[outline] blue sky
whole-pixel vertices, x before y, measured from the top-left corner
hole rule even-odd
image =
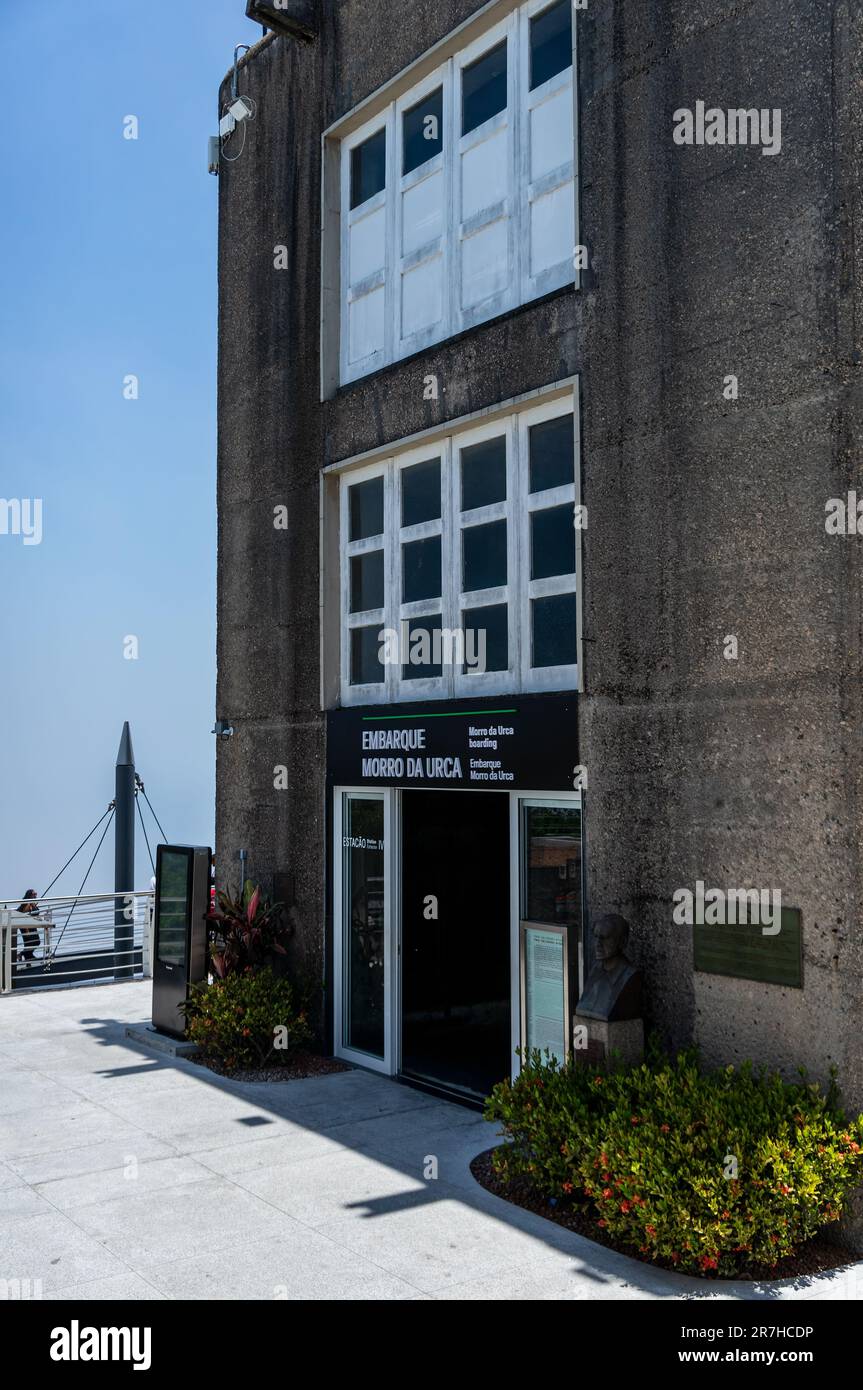
[[[212,0],[191,8],[160,0],[131,5],[109,0],[42,0],[38,3],[0,5],[4,61],[4,207],[0,231],[0,498],[42,499],[42,544],[26,546],[21,536],[0,533],[0,897],[44,888],[112,799],[114,762],[124,719],[130,720],[138,768],[169,839],[212,844],[214,818],[215,428],[217,180],[206,173],[207,137],[217,130],[217,90],[238,42],[255,42],[263,31],[245,18],[243,0]],[[89,881],[95,892],[113,887],[113,850],[110,835]],[[86,866],[79,858],[54,891],[75,891]],[[139,834],[136,887],[149,884],[150,865]],[[139,399],[125,401],[122,386],[128,373],[139,376]],[[139,139],[123,139],[124,117],[138,116]],[[138,660],[124,660],[124,638],[138,638]]]

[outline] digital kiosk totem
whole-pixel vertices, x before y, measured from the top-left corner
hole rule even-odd
[[[186,1036],[186,1023],[182,1010],[192,986],[207,981],[207,920],[210,898],[212,853],[209,848],[185,846],[159,845],[157,850],[153,963],[153,1027],[159,1031],[181,1039]]]

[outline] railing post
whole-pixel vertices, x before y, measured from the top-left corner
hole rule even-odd
[[[11,914],[9,910],[0,910],[0,993],[10,993],[12,986],[11,951],[12,932],[11,923]]]
[[[144,910],[142,916],[142,971],[144,978],[153,978],[154,932],[154,914],[155,893],[150,893],[142,901],[141,905]]]
[[[130,978],[134,973],[130,953],[134,935],[134,897],[129,904],[128,894],[134,888],[135,832],[135,767],[129,725],[125,722],[116,763],[115,790],[115,891],[124,895],[115,899],[114,962],[114,979]]]

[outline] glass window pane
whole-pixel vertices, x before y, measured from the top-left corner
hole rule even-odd
[[[346,797],[344,802],[343,871],[344,974],[343,989],[343,1041],[345,1045],[377,1057],[383,1057],[385,1048],[385,1015],[384,920],[385,894],[384,859],[384,804],[382,800]]]
[[[405,113],[403,119],[403,174],[408,174],[441,152],[443,148],[443,88],[439,88]]]
[[[507,107],[507,45],[506,39],[463,71],[462,82],[463,109],[462,114],[462,135],[467,134]]]
[[[565,416],[538,424],[529,428],[529,491],[533,493],[575,483],[574,419],[571,414]]]
[[[461,507],[465,511],[506,500],[507,492],[506,467],[506,437],[502,436],[461,450]]]
[[[463,529],[463,592],[472,592],[507,584],[507,524],[505,519],[488,524]]]
[[[190,860],[187,854],[179,851],[163,851],[160,858],[160,880],[159,885],[157,954],[160,962],[182,968],[185,963],[187,934],[186,927],[188,909]]]
[[[530,90],[535,89],[553,76],[571,66],[572,52],[571,0],[560,0],[560,2],[530,20]]]
[[[534,922],[570,926],[581,928],[581,855],[582,845],[580,808],[574,806],[525,807],[523,811],[523,919]]]
[[[386,132],[384,127],[351,151],[351,209],[358,207],[383,189],[386,181]]]
[[[384,607],[384,552],[380,550],[352,557],[350,562],[351,580],[351,613],[358,613]]]
[[[508,606],[504,604],[464,610],[463,617],[465,655],[464,674],[481,674],[486,671],[505,671],[509,668],[508,649]]]
[[[402,525],[407,527],[441,517],[441,466],[439,458],[404,468],[401,473],[402,493]]]
[[[384,484],[383,475],[354,485],[349,488],[349,539],[353,541],[381,535],[384,528],[383,518],[384,506]]]
[[[406,659],[402,667],[402,680],[410,680],[424,678],[436,678],[442,676],[441,647],[441,637],[442,620],[439,615],[415,619],[407,623],[403,621],[401,628],[402,633],[406,633],[406,649],[403,653]]]
[[[351,629],[351,685],[360,685],[382,683],[385,677],[384,667],[379,654],[382,646],[382,628],[378,624],[373,626]]]
[[[538,579],[561,575],[567,575],[575,572],[575,546],[574,513],[572,503],[531,513],[531,579]]]
[[[577,657],[576,630],[576,594],[565,594],[532,601],[532,667],[537,668],[559,665],[575,665]]]
[[[408,543],[402,546],[402,564],[403,574],[402,599],[405,603],[440,597],[442,589],[441,584],[441,538],[436,536],[427,539]]]

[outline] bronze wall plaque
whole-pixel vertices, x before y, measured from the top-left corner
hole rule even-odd
[[[694,963],[696,971],[724,975],[797,988],[803,988],[802,941],[801,913],[799,909],[783,907],[781,911],[781,931],[775,936],[763,935],[761,925],[694,925]]]

